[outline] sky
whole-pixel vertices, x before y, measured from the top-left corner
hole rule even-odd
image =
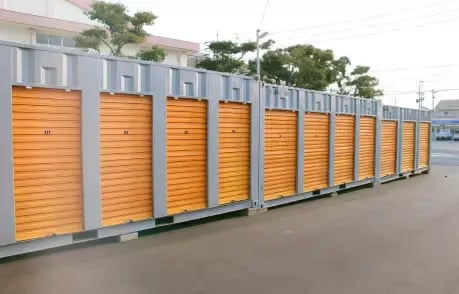
[[[206,48],[203,43],[214,40],[236,40],[243,41],[254,40],[256,28],[269,33],[269,37],[276,41],[276,48],[296,44],[310,44],[323,49],[332,49],[336,56],[348,56],[354,65],[364,65],[372,67],[371,74],[377,77],[386,94],[382,101],[386,104],[415,108],[419,81],[423,81],[422,88],[425,93],[424,107],[432,107],[431,90],[459,89],[459,0],[322,0],[318,1],[298,0],[232,0],[228,1],[214,0],[124,0],[120,1],[112,0],[126,5],[131,12],[142,10],[150,11],[158,16],[156,24],[148,29],[151,34],[202,43],[202,49]],[[442,99],[459,99],[459,91],[436,92],[436,102]]]

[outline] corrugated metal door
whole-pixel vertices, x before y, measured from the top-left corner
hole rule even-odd
[[[402,172],[414,171],[415,144],[415,133],[416,129],[415,126],[415,122],[403,122],[403,127],[402,158]]]
[[[383,177],[396,174],[397,148],[397,121],[388,121],[382,121],[381,126],[381,156],[380,173],[381,177]]]
[[[355,117],[350,115],[337,115],[336,120],[335,137],[334,182],[335,185],[339,185],[351,182],[353,182],[354,166],[354,156],[355,122]]]
[[[102,225],[107,226],[152,218],[152,102],[151,97],[146,97],[118,94],[113,95],[101,94],[100,107],[100,140],[102,211]]]
[[[329,115],[321,113],[305,113],[304,149],[304,192],[311,191],[328,187],[329,159]]]
[[[221,205],[237,201],[248,200],[250,193],[250,105],[238,103],[227,103],[221,102],[219,108],[219,204]]]
[[[430,123],[426,122],[421,122],[420,125],[420,138],[419,145],[420,143],[419,150],[419,168],[424,168],[429,166],[429,152],[430,140],[431,128]]]
[[[13,138],[16,240],[20,241],[42,237],[76,232],[83,230],[81,173],[80,112],[81,101],[79,92],[70,92],[48,89],[29,89],[13,87]]]
[[[167,104],[167,198],[168,214],[174,214],[207,208],[207,102],[191,99],[178,99],[168,98]]]
[[[375,158],[375,118],[362,116],[360,119],[359,147],[359,180],[362,180],[374,177],[374,172],[375,166],[374,162]]]
[[[264,180],[264,200],[270,200],[275,199],[296,194],[297,146],[297,113],[295,112],[276,110],[267,110],[265,113],[265,129]]]

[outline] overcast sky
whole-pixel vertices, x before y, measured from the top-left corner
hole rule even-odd
[[[382,87],[388,95],[384,99],[384,103],[415,108],[415,103],[418,81],[423,80],[426,93],[425,106],[431,107],[432,103],[430,89],[459,88],[459,0],[322,0],[318,1],[296,0],[270,0],[262,26],[262,30],[272,33],[270,37],[277,41],[276,47],[302,43],[310,43],[317,47],[332,49],[337,56],[349,56],[354,65],[369,65],[373,70],[372,74],[379,78]],[[138,10],[150,10],[158,16],[156,24],[148,30],[152,34],[202,43],[216,39],[218,33],[220,39],[230,39],[244,41],[254,39],[255,31],[259,26],[267,0],[231,0],[227,1],[211,0],[122,0],[132,13]],[[438,93],[436,99],[459,99],[459,91]],[[390,95],[401,92],[405,94]]]

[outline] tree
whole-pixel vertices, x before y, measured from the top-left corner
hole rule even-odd
[[[215,71],[232,73],[233,74],[246,74],[250,72],[248,65],[244,59],[247,54],[256,51],[256,43],[254,42],[237,43],[232,41],[214,41],[209,43],[208,48],[211,52],[211,55],[198,62],[197,67]],[[268,49],[272,44],[272,40],[270,40],[260,45],[261,49]]]
[[[346,84],[350,89],[350,94],[353,96],[373,99],[376,97],[383,96],[383,90],[377,89],[379,82],[375,77],[368,75],[370,67],[362,66],[358,66],[351,72],[349,80]]]
[[[101,45],[104,44],[108,47],[112,55],[117,56],[123,56],[122,50],[125,45],[142,43],[148,34],[143,27],[147,25],[153,25],[156,17],[152,12],[136,12],[133,16],[129,15],[125,5],[118,3],[110,3],[102,1],[95,1],[90,8],[92,8],[87,14],[90,19],[100,22],[104,28],[95,28],[84,31],[75,38],[76,45],[81,48],[91,48],[100,52]],[[165,52],[161,49],[153,47],[152,49],[140,53],[138,57],[148,60],[161,61],[165,59]]]

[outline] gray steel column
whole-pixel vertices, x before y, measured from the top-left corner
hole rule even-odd
[[[169,71],[167,68],[156,66],[151,66],[151,92],[153,92],[153,103],[152,124],[153,134],[152,138],[153,148],[153,200],[154,218],[158,218],[167,216],[167,151],[166,146],[167,135],[166,131],[167,115],[167,102],[168,88],[170,84],[169,77]]]
[[[259,207],[262,208],[264,207],[264,148],[264,143],[265,139],[264,135],[265,123],[265,108],[266,90],[263,86],[261,88],[259,100],[259,135],[258,142],[259,146],[258,163],[258,177],[259,189],[258,193],[259,197]]]
[[[304,152],[305,154],[304,145],[305,118],[305,91],[299,91],[299,107],[297,119],[297,169],[296,190],[298,194],[303,193],[304,191]]]
[[[328,175],[329,181],[329,187],[331,187],[335,186],[334,183],[334,173],[335,143],[336,118],[336,97],[332,95],[330,95],[331,103],[331,108],[329,124],[329,177]]]
[[[381,139],[382,134],[381,130],[382,126],[382,117],[383,113],[382,108],[382,104],[381,102],[377,102],[376,120],[375,133],[375,144],[374,165],[375,170],[374,172],[375,176],[375,180],[376,182],[380,182],[381,174],[380,175],[381,157],[381,151],[382,137]]]
[[[100,156],[100,92],[102,72],[102,63],[100,59],[81,56],[79,60],[79,82],[81,89],[81,131],[82,165],[83,197],[84,230],[93,230],[101,227],[101,199]]]
[[[419,168],[419,159],[420,139],[420,120],[421,110],[416,110],[417,114],[416,116],[415,139],[415,143],[414,141],[415,146],[414,170],[418,170]]]
[[[358,181],[359,179],[359,163],[360,157],[359,159],[360,153],[360,111],[361,113],[360,104],[360,100],[356,98],[356,108],[355,119],[354,140],[354,181]]]
[[[250,154],[250,198],[251,198],[253,207],[259,207],[259,154],[260,132],[260,100],[258,90],[259,90],[258,83],[252,80],[251,85],[251,102],[251,131]]]
[[[401,108],[398,108],[398,122],[397,126],[398,126],[397,146],[397,174],[400,174],[402,171],[402,155],[403,135],[403,112]]]
[[[221,82],[218,76],[214,74],[208,74],[209,91],[208,100],[207,125],[207,195],[208,199],[207,203],[209,208],[217,207],[219,204],[219,150],[219,110],[220,88]]]
[[[13,55],[12,48],[5,46],[0,46],[0,67],[3,73],[0,82],[0,172],[0,246],[16,242],[15,231],[15,219],[14,180],[13,146],[12,137],[12,99],[13,65]]]

